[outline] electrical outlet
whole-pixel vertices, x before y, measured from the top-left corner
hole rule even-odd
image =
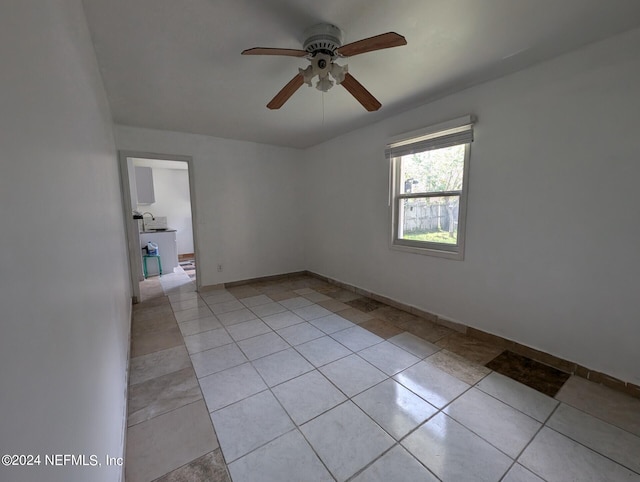
[[[222,272],[223,270],[223,266],[222,264],[218,264],[217,266],[217,270],[218,272]]]

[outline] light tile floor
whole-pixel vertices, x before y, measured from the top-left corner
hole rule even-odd
[[[148,481],[395,481],[636,481],[640,482],[640,401],[572,376],[554,399],[484,367],[481,363],[500,352],[498,348],[468,341],[446,328],[365,299],[311,277],[301,276],[197,294],[189,277],[180,271],[143,282],[143,294],[148,300],[134,307],[126,470],[127,482]]]

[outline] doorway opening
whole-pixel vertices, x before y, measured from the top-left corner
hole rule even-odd
[[[119,155],[130,265],[133,303],[142,302],[147,290],[143,289],[152,279],[154,286],[159,287],[158,280],[173,283],[176,277],[183,283],[193,284],[195,290],[200,286],[197,274],[197,251],[192,159],[186,156],[164,155],[139,152],[121,151]]]

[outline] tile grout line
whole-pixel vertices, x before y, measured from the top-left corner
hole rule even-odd
[[[631,472],[635,474],[640,475],[640,471],[635,470],[622,463],[617,461],[609,456],[600,452],[593,448],[588,446],[582,442],[573,438],[569,435],[562,432],[550,426],[546,425],[546,421],[544,427],[562,436],[567,438],[588,450],[600,456],[609,460],[615,464],[623,467],[627,469]],[[561,401],[557,408],[563,403]],[[567,406],[571,405],[565,404]]]
[[[204,395],[200,381],[200,377],[198,377],[197,373],[193,364],[192,354],[187,350],[188,356],[193,367],[197,382],[200,389],[207,413],[209,422],[211,425],[215,435],[218,443],[218,447],[225,467],[225,471],[229,480],[232,481],[231,475],[228,464],[217,433],[209,408],[208,403]],[[212,316],[221,324],[223,329],[225,328],[220,321],[207,304],[208,309],[212,312]],[[200,293],[198,293],[199,300],[201,297]],[[183,334],[183,339],[185,338]],[[186,346],[186,340],[185,343]]]
[[[296,430],[300,433],[316,455],[322,464],[328,471],[329,474],[333,475],[317,453],[313,445],[309,442],[304,434],[300,429],[301,426],[296,423],[291,417],[278,398],[273,392],[272,389],[276,386],[283,384],[295,379],[303,376],[311,372],[316,371],[322,376],[333,386],[340,392],[344,394],[346,398],[344,401],[326,410],[310,419],[306,421],[301,425],[303,425],[323,415],[341,405],[345,404],[346,402],[350,402],[370,420],[386,434],[391,437],[394,442],[390,448],[385,451],[364,467],[360,469],[349,477],[349,480],[366,469],[370,465],[371,465],[381,458],[385,454],[396,446],[400,445],[399,441],[397,440],[382,427],[367,413],[358,406],[358,404],[353,401],[353,397],[354,397],[384,382],[388,380],[393,380],[393,375],[388,375],[387,373],[383,372],[386,378],[370,387],[367,388],[351,397],[345,393],[330,380],[320,370],[321,367],[340,360],[352,355],[358,355],[361,360],[378,370],[378,368],[373,365],[368,361],[359,356],[358,353],[352,350],[333,338],[331,335],[338,332],[353,328],[354,327],[349,327],[342,330],[339,330],[330,334],[326,333],[323,335],[329,337],[335,341],[339,343],[352,353],[350,354],[327,363],[327,364],[316,367],[315,365],[311,364],[314,368],[308,372],[298,375],[298,376],[280,383],[271,388],[262,375],[255,367],[252,362],[292,348],[303,357],[305,356],[297,351],[293,345],[289,344],[286,340],[282,340],[290,347],[284,349],[256,359],[248,361],[251,365],[256,371],[267,387],[267,389],[261,391],[244,398],[233,403],[220,408],[214,411],[221,410],[246,400],[251,397],[264,392],[268,390],[278,403],[282,409],[287,415],[292,423],[293,423],[294,429],[284,433],[273,439],[253,449],[247,453],[230,462],[230,464],[252,453],[262,447],[295,430]],[[388,340],[382,339],[381,341],[362,349],[361,351],[384,342]],[[417,362],[405,368],[406,369],[419,363],[425,359],[417,356],[415,357],[419,359]],[[309,322],[313,320],[305,320],[297,324],[301,324],[305,322],[309,323]],[[406,351],[405,349],[401,347],[390,342],[395,346],[400,349]],[[227,325],[222,325],[230,336],[231,336],[227,329]],[[279,335],[277,332],[270,327],[273,332]],[[426,423],[431,417],[422,422]],[[293,311],[287,309],[288,312],[293,313]],[[264,319],[258,318],[259,319],[264,323]],[[414,356],[414,353],[406,352]],[[412,453],[409,455],[415,459]],[[234,340],[233,344],[234,342],[237,346],[237,341]],[[423,424],[419,424],[420,427]],[[288,325],[291,326],[296,326],[294,325]],[[353,324],[356,326],[358,324]],[[280,336],[281,340],[283,338]],[[239,346],[237,347],[241,350]],[[421,462],[418,460],[419,464]]]
[[[286,340],[274,329],[269,325],[251,309],[259,305],[252,307],[245,305],[241,300],[249,297],[241,298],[237,298],[232,294],[237,302],[238,301],[244,305],[243,309],[247,309],[257,317],[243,322],[226,325],[220,322],[215,313],[211,309],[211,307],[203,298],[202,301],[212,313],[212,315],[222,326],[233,341],[232,342],[221,346],[226,346],[234,343],[240,351],[244,354],[238,343],[246,339],[254,338],[261,335],[256,335],[240,340],[235,340],[231,335],[227,327],[247,322],[258,320],[267,325],[271,331],[267,333],[274,333],[286,343],[287,347],[254,360],[247,359],[245,363],[249,363],[252,368],[257,372],[260,378],[265,384],[267,388],[233,403],[220,408],[217,410],[222,410],[222,409],[240,402],[265,391],[268,390],[278,403],[281,408],[287,415],[293,424],[294,428],[256,448],[234,460],[234,462],[240,459],[264,446],[297,429],[303,436],[311,448],[313,452],[318,458],[324,467],[328,470],[328,469],[313,447],[308,441],[300,429],[300,426],[295,423],[278,398],[273,392],[273,388],[315,371],[319,374],[341,393],[345,394],[346,400],[333,407],[328,409],[301,424],[301,426],[325,414],[331,410],[346,403],[348,401],[350,401],[378,427],[392,438],[394,442],[391,447],[348,478],[350,480],[357,476],[376,462],[387,453],[397,446],[399,446],[406,450],[401,444],[403,440],[404,440],[437,415],[441,413],[450,418],[486,443],[493,447],[501,453],[505,453],[503,451],[457,420],[444,412],[445,409],[465,394],[472,388],[476,388],[486,395],[530,418],[541,424],[535,433],[515,458],[511,458],[508,454],[504,454],[512,460],[512,462],[500,479],[500,480],[504,479],[511,469],[517,464],[519,459],[526,450],[539,434],[544,427],[547,427],[551,430],[575,442],[579,445],[596,454],[600,455],[614,463],[628,469],[634,473],[638,473],[634,470],[630,469],[626,466],[595,450],[547,425],[550,420],[563,402],[551,397],[549,397],[558,402],[556,405],[547,417],[543,423],[539,421],[515,407],[478,387],[478,384],[494,371],[485,374],[473,384],[467,384],[470,386],[451,400],[440,409],[436,407],[436,412],[428,418],[423,421],[416,427],[410,431],[401,438],[397,440],[381,426],[365,411],[356,403],[352,400],[357,396],[385,382],[390,379],[398,383],[393,377],[398,374],[390,375],[383,371],[385,379],[355,394],[351,397],[346,394],[321,372],[320,368],[343,359],[353,354],[357,355],[363,361],[381,371],[379,368],[361,356],[360,352],[389,340],[389,338],[379,337],[383,339],[358,351],[354,351],[333,337],[334,334],[353,328],[353,326],[331,333],[323,333],[322,337],[327,337],[345,347],[350,353],[344,356],[320,366],[316,366],[312,363],[313,369],[290,379],[283,381],[272,387],[268,384],[261,373],[254,367],[254,362],[268,356],[293,348],[296,353],[306,359],[302,353],[300,353],[296,347],[314,340],[310,340],[295,346],[290,343]],[[611,426],[619,429],[636,437],[637,435],[625,429],[600,418],[581,409],[565,403],[565,405],[569,406],[583,413]],[[422,361],[425,361],[432,356],[441,351],[443,347],[436,345],[441,349],[425,357],[417,356],[419,360],[399,371],[401,372],[410,368],[418,364]],[[302,294],[298,293],[298,296],[305,298],[312,303],[305,306],[310,306],[314,305],[319,306],[317,302],[304,297],[306,293]],[[191,364],[194,371],[192,356],[198,353],[201,353],[208,350],[204,350],[201,352],[196,352],[192,354],[187,351]],[[390,341],[394,346],[414,356],[415,354],[400,346]],[[311,322],[312,321],[319,318],[314,318],[310,320],[305,319],[299,323],[290,326],[295,326],[306,322],[314,326]],[[409,454],[431,473],[428,467],[419,460],[410,452],[408,452]],[[292,310],[297,308],[288,308],[282,304],[286,311],[282,313],[290,313],[297,314]],[[206,404],[200,383],[200,378],[196,376],[200,390],[201,395]],[[440,370],[457,379],[460,380],[457,376],[451,374],[437,367]],[[180,329],[183,340],[183,344],[186,349],[185,336]],[[401,384],[405,388],[423,400],[418,394]],[[193,335],[202,334],[213,330],[206,330],[203,332],[191,334]],[[216,372],[206,375],[203,378],[225,370],[220,370]],[[209,417],[213,427],[213,421],[211,417],[212,412],[209,412]],[[340,316],[338,312],[331,312],[331,315],[335,315]],[[355,326],[359,326],[359,323],[352,322]],[[272,300],[272,302],[280,304],[277,300]],[[228,472],[228,465],[225,460],[225,464]],[[200,294],[196,294],[199,298],[197,298],[200,302]],[[195,321],[193,320],[185,320],[184,323],[191,321]],[[260,292],[260,295],[269,296]],[[173,311],[173,306],[170,301],[170,305]],[[524,466],[526,470],[530,471],[530,469]],[[175,320],[180,328],[180,323]],[[201,308],[198,304],[195,308]],[[411,333],[404,330],[402,330],[406,333]],[[218,347],[214,347],[210,349],[220,348]],[[194,308],[185,308],[189,310]],[[263,315],[267,317],[272,315]],[[286,326],[280,329],[288,328]],[[196,401],[186,405],[198,402]],[[459,355],[463,358],[467,358],[466,357]],[[182,312],[186,310],[178,310]],[[517,380],[513,380],[518,384]],[[426,399],[425,403],[429,403]],[[234,367],[230,367],[226,369],[233,368]],[[176,301],[178,304],[180,301]],[[175,312],[173,312],[175,317]]]
[[[580,412],[585,415],[593,418],[601,422],[611,426],[624,432],[627,434],[639,439],[640,441],[640,435],[630,431],[624,428],[610,422],[601,418],[582,409],[574,406],[564,401],[554,398],[559,404],[563,404],[571,408]]]
[[[543,429],[556,411],[558,410],[559,404],[557,404],[541,424],[538,429],[528,442],[513,460],[513,462],[510,467],[509,470],[516,464],[519,464],[519,459]],[[542,476],[523,464],[520,464],[529,471],[541,479],[547,481]]]
[[[501,374],[492,370],[492,371],[472,386],[484,394],[506,405],[524,415],[534,420],[539,423],[544,424],[544,422],[537,419],[533,417],[525,412],[492,394],[488,392],[477,386],[480,382],[493,373]],[[529,388],[534,391],[543,395],[548,396],[529,386],[522,384],[524,386]],[[556,407],[560,402],[554,398],[548,397],[552,400],[557,402]],[[514,382],[521,383],[515,380],[508,378]],[[551,412],[552,414],[555,410],[555,407]]]
[[[351,351],[351,355],[347,355],[343,357],[330,362],[321,366],[325,366],[353,355],[357,356],[366,363],[384,374],[386,378],[363,390],[351,396],[345,393],[329,379],[327,377],[320,369],[322,367],[316,367],[316,369],[326,380],[346,397],[346,400],[335,406],[328,409],[309,420],[305,421],[303,425],[312,421],[343,404],[350,402],[372,422],[393,440],[393,444],[387,449],[363,467],[350,476],[349,476],[347,480],[351,480],[359,475],[393,449],[397,446],[401,447],[403,450],[407,450],[400,444],[401,440],[405,438],[407,434],[399,440],[398,440],[374,419],[352,399],[357,396],[389,380],[399,383],[393,377],[395,375],[389,375],[381,370],[370,362],[359,355],[359,351],[362,351],[373,346],[376,346],[389,340],[381,339],[383,340],[358,351],[354,351],[344,345],[343,346]],[[431,470],[422,464],[414,455],[407,451],[409,455],[425,468],[428,472],[432,474]],[[438,413],[437,407],[433,407],[437,409],[435,413],[420,423],[416,428],[417,429]],[[409,353],[419,358],[419,361],[405,368],[405,370],[416,365],[428,357],[422,358],[407,351]],[[415,394],[417,396],[426,403],[431,406],[433,406],[427,401]],[[405,349],[394,344],[397,347],[405,351]],[[313,448],[310,442],[307,439],[307,443]],[[353,328],[351,327],[334,333]],[[410,391],[408,388],[400,384],[400,385]],[[325,335],[333,338],[331,335]]]
[[[401,445],[401,441],[413,431],[411,431],[399,440],[397,440],[353,400],[353,398],[389,380],[393,380],[394,382],[399,383],[392,377],[397,374],[389,375],[381,370],[370,362],[359,355],[359,352],[371,347],[376,346],[389,340],[379,337],[383,340],[370,346],[358,351],[354,351],[331,336],[332,334],[349,329],[354,327],[350,327],[330,334],[325,334],[349,350],[351,354],[341,358],[332,361],[319,367],[314,366],[316,371],[328,381],[333,386],[346,397],[346,400],[332,407],[304,422],[302,425],[306,424],[343,404],[350,402],[376,426],[386,434],[393,440],[393,444],[387,449],[363,467],[359,469],[353,474],[349,476],[347,480],[351,480],[363,472],[369,467],[381,459],[384,455],[392,450],[396,447],[400,447],[403,450],[407,450]],[[352,355],[357,355],[363,361],[374,368],[382,372],[386,376],[383,380],[351,396],[345,393],[330,380],[326,376],[319,368],[343,359]],[[441,350],[439,350],[426,357],[420,357],[391,342],[389,342],[398,348],[418,358],[417,362],[409,366],[404,368],[404,370],[416,365],[430,356]],[[410,457],[415,460],[431,474],[434,475],[428,467],[427,467],[411,453],[407,451]],[[416,430],[438,413],[440,413],[436,406],[436,412],[420,423],[414,430]],[[304,434],[300,429],[304,438],[323,464],[322,460]],[[432,406],[429,402],[425,400],[428,405]],[[355,322],[354,326],[359,326]],[[424,400],[416,394],[421,400]],[[304,374],[298,376],[300,377],[304,375]]]
[[[178,326],[187,355],[189,359],[189,362],[197,383],[201,398],[197,401],[203,400],[202,401],[208,413],[208,407],[195,369],[191,355],[186,345],[185,337],[180,328],[180,325],[176,317],[176,322]],[[216,441],[222,457],[225,465],[225,470],[230,481],[231,479],[226,461],[224,459],[224,455],[221,449],[220,443],[212,420],[209,414],[208,419]],[[200,295],[196,290],[196,300],[200,301]],[[199,457],[190,461],[186,465],[191,464],[193,461],[198,459]],[[211,453],[215,451],[215,447],[212,451],[206,453]],[[176,312],[174,310],[174,318]],[[170,473],[177,469],[173,469]],[[162,476],[168,475],[166,473]]]
[[[206,401],[203,393],[192,362],[191,357],[187,349],[183,334],[179,327],[179,323],[175,315],[176,312],[174,311],[170,301],[169,300],[169,305],[171,308],[172,314],[174,321],[179,329],[180,334],[182,339],[182,344],[176,346],[184,346],[187,356],[189,360],[190,367],[193,372],[195,378],[198,385],[198,389],[200,393],[200,398],[191,402],[172,409],[162,413],[158,414],[147,419],[127,427],[127,431],[131,427],[138,425],[141,423],[149,421],[162,415],[166,415],[175,411],[195,404],[202,401],[206,408]],[[205,456],[210,453],[212,453],[217,449],[213,448],[213,449],[198,457],[197,457],[178,467],[173,468],[166,473],[155,479],[156,480],[163,477],[172,472],[190,464],[195,460]],[[219,449],[219,443],[215,429],[211,420],[208,416],[212,432],[218,444]],[[228,469],[225,462],[225,469],[228,475]],[[176,371],[161,375],[162,376],[177,372]],[[156,353],[164,350],[160,350],[151,353]],[[160,377],[155,377],[149,380],[152,380]],[[168,296],[165,291],[165,295],[168,299]],[[163,289],[164,292],[164,286]]]
[[[257,370],[253,364],[253,360],[249,360],[247,356],[248,362],[249,363],[264,383],[267,388],[233,403],[220,408],[213,411],[218,411],[236,404],[248,399],[253,396],[263,392],[268,391],[271,395],[276,401],[280,407],[287,416],[293,425],[292,429],[284,433],[273,439],[268,441],[261,445],[244,454],[239,457],[228,463],[226,461],[226,457],[224,456],[224,452],[221,446],[221,451],[225,460],[225,464],[229,473],[230,481],[231,479],[231,475],[229,469],[229,464],[241,459],[242,458],[289,433],[296,431],[300,433],[307,443],[320,462],[330,475],[333,477],[332,473],[328,469],[311,444],[309,443],[297,424],[291,417],[291,416],[283,406],[281,402],[273,392],[272,389],[264,378],[262,374]],[[271,332],[275,333],[291,348],[295,348],[292,346],[272,329],[269,325],[267,325],[273,331]],[[234,342],[238,348],[246,357],[246,353],[241,349],[236,340]],[[213,412],[209,413],[210,418],[215,430],[215,425],[211,416]],[[233,340],[225,325],[222,326]],[[269,356],[276,353],[287,350],[288,348],[277,352],[264,356]],[[264,323],[264,319],[258,318],[259,319]],[[298,376],[302,376],[308,372],[307,372]],[[281,383],[285,383],[290,380],[288,380]],[[316,369],[314,365],[314,370]]]

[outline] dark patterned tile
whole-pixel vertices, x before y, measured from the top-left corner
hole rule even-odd
[[[444,349],[428,357],[425,361],[435,366],[445,372],[473,386],[492,371],[485,366],[478,364],[452,352]]]
[[[183,337],[176,322],[173,327],[160,331],[146,332],[136,336],[132,336],[131,345],[131,358],[178,346],[183,344]]]
[[[479,364],[486,364],[502,353],[504,349],[501,347],[486,343],[461,333],[453,332],[452,334],[436,342],[437,345]]]
[[[342,289],[337,289],[339,290],[330,291],[322,293],[344,303],[362,297],[354,292]],[[319,292],[322,292],[320,288]]]
[[[140,282],[140,301],[145,302],[159,298],[164,298],[165,294],[161,284],[159,278],[152,278]]]
[[[283,291],[271,292],[266,293],[268,297],[272,299],[274,301],[280,301],[293,298],[300,296],[294,292],[289,290],[288,290]]]
[[[317,302],[317,304],[328,310],[332,312],[337,312],[349,309],[349,306],[346,304],[334,299],[328,299],[330,300],[321,301]]]
[[[317,278],[311,277],[309,280],[309,287],[310,287],[317,291],[320,289],[330,287],[331,285],[325,281],[321,280]]]
[[[219,447],[208,410],[203,399],[131,426],[127,430],[125,469],[124,480],[130,482],[149,481],[170,473]],[[91,476],[85,480],[94,480]]]
[[[274,284],[264,281],[259,282],[251,283],[247,286],[249,286],[261,293],[265,294],[265,293],[274,288]]]
[[[134,313],[140,311],[144,311],[149,308],[161,306],[165,305],[169,305],[169,300],[167,296],[161,296],[159,297],[153,298],[143,302],[137,303],[133,305],[132,310]]]
[[[486,367],[537,390],[553,398],[571,375],[556,369],[526,357],[514,353],[510,351],[505,351],[486,364]]]
[[[571,376],[558,393],[555,398],[564,403],[636,435],[640,437],[640,400],[605,386],[577,376]]]
[[[148,354],[140,357],[131,358],[130,363],[129,384],[132,386],[152,379],[170,373],[191,367],[191,362],[186,347],[182,345]]]
[[[314,284],[313,280],[309,278],[306,278],[302,277],[304,278],[299,278],[290,280],[289,282],[292,290],[307,288],[311,288]]]
[[[155,318],[170,315],[174,313],[171,306],[168,302],[153,306],[149,306],[146,304],[150,302],[146,302],[144,303],[140,303],[140,305],[145,305],[145,307],[137,309],[132,313],[132,317],[134,322],[150,320]]]
[[[300,295],[307,299],[316,303],[323,301],[328,301],[337,302],[339,301],[335,300],[324,294],[316,291],[311,290],[311,292]]]
[[[359,324],[363,322],[375,318],[371,314],[363,312],[354,308],[347,307],[347,309],[339,311],[336,314],[354,323]]]
[[[327,295],[331,296],[330,293],[335,293],[341,290],[337,286],[331,285],[326,285],[328,286],[320,287],[316,287],[315,290],[321,293],[327,294]]]
[[[248,285],[242,285],[240,286],[232,287],[228,288],[228,291],[233,294],[236,298],[241,299],[259,295],[260,292],[254,288]]]
[[[220,449],[217,449],[159,478],[154,482],[195,482],[199,481],[216,482],[230,482],[228,472]]]
[[[413,323],[417,324],[424,321],[423,319],[406,311],[383,304],[380,307],[370,312],[373,317],[385,320],[395,324],[400,327],[405,323]]]
[[[367,313],[386,306],[384,304],[369,298],[361,297],[356,299],[345,302],[346,304],[363,312]]]
[[[454,333],[454,331],[444,326],[436,324],[427,320],[421,319],[418,321],[408,321],[396,323],[394,324],[399,328],[423,339],[432,343],[434,343],[443,338]]]
[[[129,390],[128,417],[128,425],[133,425],[201,399],[202,395],[193,368],[189,367],[181,370],[163,375],[132,386]]]
[[[139,320],[133,319],[131,327],[131,336],[135,338],[136,337],[149,333],[164,331],[173,328],[178,325],[173,313],[171,313],[144,320]]]
[[[360,323],[360,326],[377,335],[383,338],[387,339],[403,332],[404,331],[393,324],[387,321],[374,318]]]

